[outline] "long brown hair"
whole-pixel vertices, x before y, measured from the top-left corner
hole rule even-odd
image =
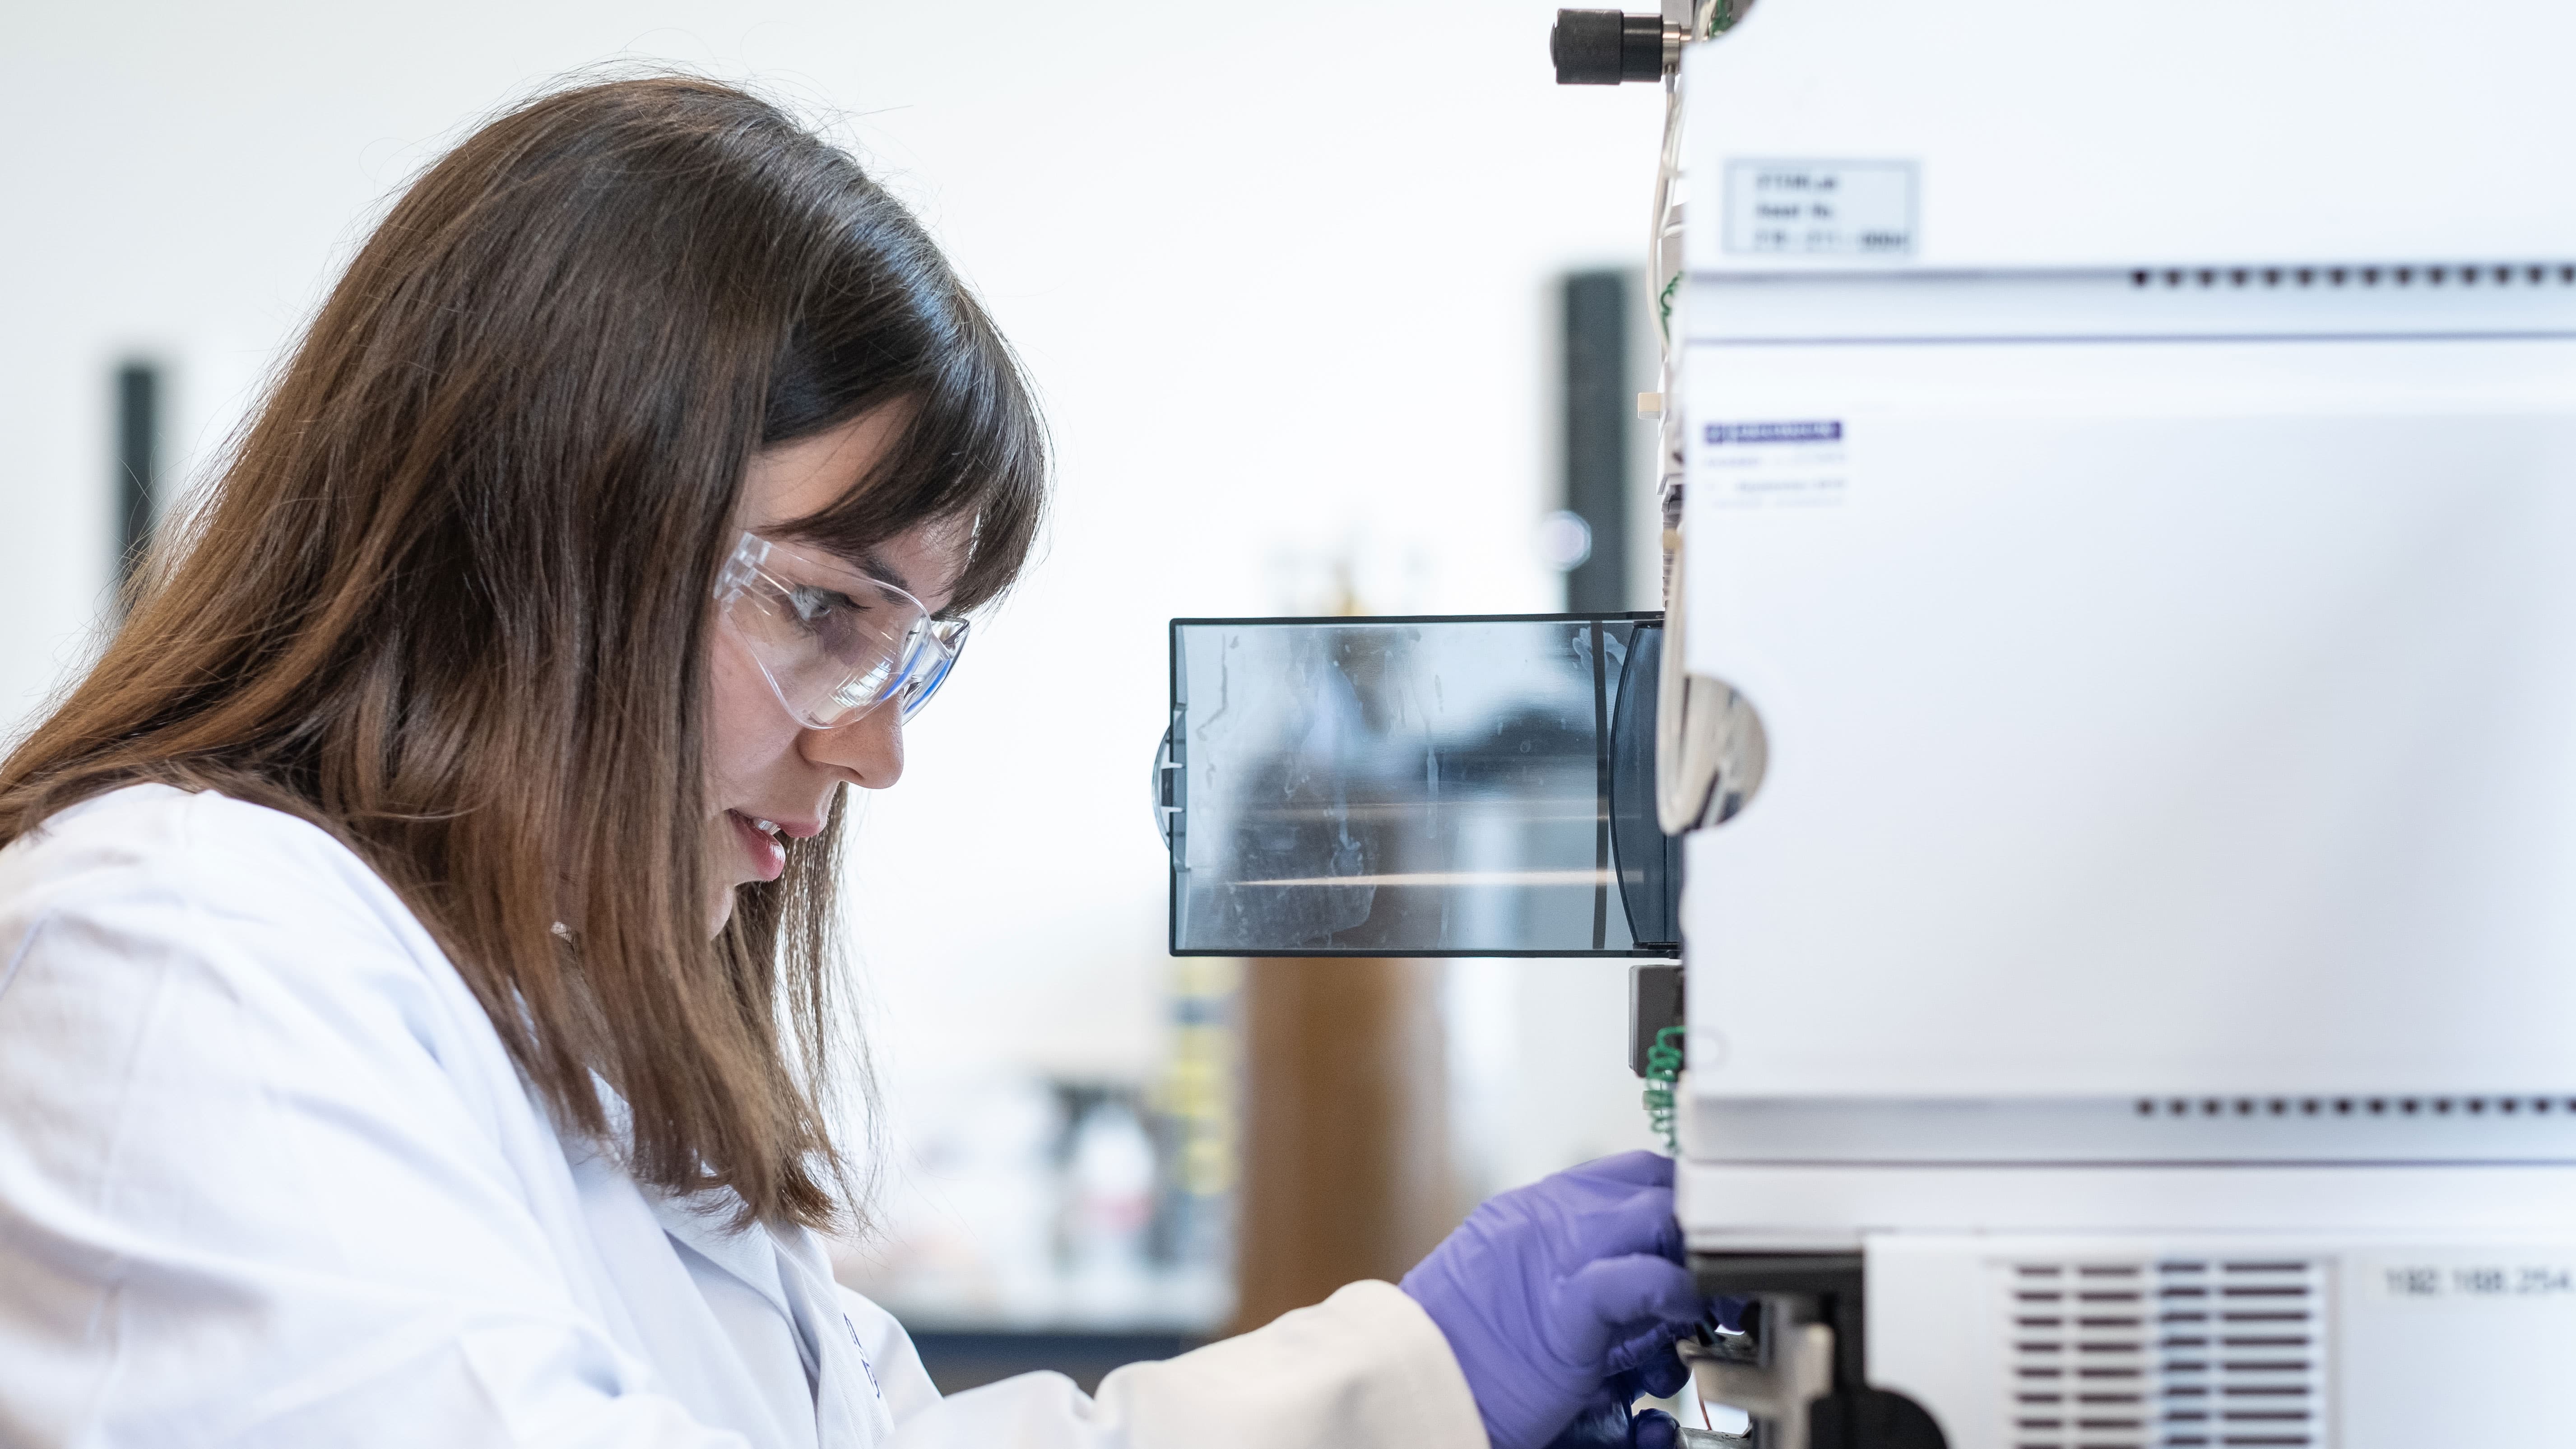
[[[659,75],[563,90],[500,116],[432,167],[398,201],[326,300],[190,526],[175,540],[95,667],[0,767],[0,845],[28,834],[64,805],[129,782],[159,781],[289,810],[336,834],[403,896],[475,991],[517,1064],[566,1129],[618,1150],[638,1179],[678,1193],[730,1186],[753,1217],[827,1224],[848,1205],[857,1166],[829,1128],[836,1071],[866,1081],[863,1055],[845,1062],[833,963],[837,827],[790,847],[783,879],[742,891],[726,931],[708,941],[702,715],[711,586],[753,452],[900,402],[910,421],[887,459],[845,499],[788,531],[852,553],[926,521],[965,521],[972,539],[952,607],[968,610],[1000,593],[1023,564],[1039,519],[1046,463],[1042,428],[1017,362],[918,224],[851,160],[758,98],[703,79]],[[624,1098],[632,1126],[614,1126],[593,1074]]]

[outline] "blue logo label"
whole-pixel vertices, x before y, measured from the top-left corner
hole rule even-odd
[[[1709,445],[1746,444],[1813,443],[1840,441],[1843,436],[1843,425],[1839,420],[1732,423],[1710,423],[1705,427],[1704,440]]]

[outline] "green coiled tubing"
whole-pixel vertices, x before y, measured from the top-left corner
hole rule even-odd
[[[1643,1103],[1649,1117],[1650,1127],[1662,1140],[1667,1154],[1678,1155],[1677,1122],[1675,1092],[1684,1057],[1680,1044],[1684,1035],[1684,1027],[1671,1026],[1659,1029],[1654,1043],[1647,1052]]]

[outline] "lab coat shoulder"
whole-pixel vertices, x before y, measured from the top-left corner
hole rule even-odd
[[[391,1001],[414,1017],[423,1045],[438,1045],[436,994],[426,962],[445,960],[403,903],[358,857],[317,825],[288,814],[208,792],[189,793],[161,785],[137,785],[103,794],[65,809],[0,854],[0,984],[24,953],[46,939],[96,948],[89,969],[156,973],[177,966],[228,975],[231,988],[287,990],[316,1008],[329,999]]]
[[[609,1329],[590,1275],[560,1251],[578,1196],[561,1143],[530,1102],[474,998],[391,890],[329,834],[293,817],[215,795],[136,785],[73,806],[0,854],[0,1282],[0,1442],[31,1444],[607,1443],[712,1446],[741,1442],[694,1425],[676,1401],[646,1391],[654,1375]]]
[[[1317,1446],[1385,1446],[1394,1449],[1488,1449],[1472,1394],[1443,1336],[1417,1304],[1389,1283],[1360,1281],[1343,1288],[1322,1304],[1288,1313],[1264,1327],[1162,1362],[1131,1365],[1111,1373],[1089,1400],[1062,1374],[1030,1374],[956,1394],[929,1411],[898,1417],[897,1449],[970,1444],[1047,1444],[1072,1449],[1174,1449],[1220,1442],[1241,1449],[1313,1449]]]
[[[81,1019],[89,1046],[122,1040],[124,1073],[86,1073],[97,1086],[136,1089],[160,1073],[210,1087],[262,1085],[261,1101],[204,1101],[203,1108],[276,1106],[289,1078],[332,1082],[351,1094],[382,1086],[412,1115],[462,1105],[489,1131],[524,1097],[488,1020],[427,932],[385,882],[328,832],[292,815],[215,794],[138,784],[66,808],[0,854],[0,1015],[27,1019],[40,999]]]

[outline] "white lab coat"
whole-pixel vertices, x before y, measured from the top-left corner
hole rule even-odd
[[[833,1282],[821,1244],[805,1231],[741,1233],[641,1189],[611,1161],[559,1138],[453,967],[398,898],[350,852],[304,821],[219,796],[137,785],[78,804],[0,854],[0,1446],[43,1446],[546,1446],[550,1449],[898,1449],[1224,1445],[1258,1449],[1485,1449],[1469,1390],[1437,1327],[1385,1283],[1360,1283],[1263,1329],[1166,1362],[1120,1369],[1091,1400],[1058,1374],[1032,1374],[941,1400],[895,1320]]]

